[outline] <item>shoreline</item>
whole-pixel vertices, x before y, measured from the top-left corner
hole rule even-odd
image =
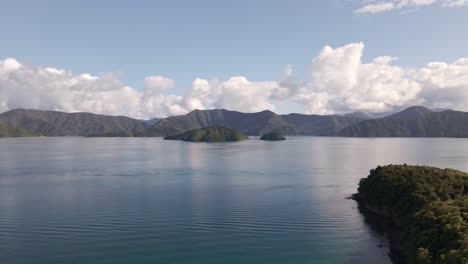
[[[389,251],[387,254],[393,264],[405,264],[404,258],[402,252],[401,231],[398,225],[391,216],[390,212],[388,210],[384,209],[375,208],[371,206],[361,197],[359,193],[354,193],[348,198],[355,201],[358,205],[359,212],[364,216],[366,224],[370,226],[371,229],[380,229],[383,233],[383,235],[387,241],[389,246]]]

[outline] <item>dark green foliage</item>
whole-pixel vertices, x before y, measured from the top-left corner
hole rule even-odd
[[[178,140],[194,142],[230,142],[246,140],[249,138],[242,133],[234,129],[223,127],[208,127],[206,128],[196,129],[174,136],[168,136],[163,139],[170,140]]]
[[[403,254],[409,263],[425,264],[454,263],[464,264],[468,263],[468,174],[460,171],[423,166],[389,165],[371,170],[370,175],[360,181],[358,191],[359,198],[364,201],[367,207],[377,212],[386,212],[401,229]]]
[[[22,128],[12,127],[8,127],[1,124],[0,125],[0,137],[25,137],[36,136],[32,133]]]
[[[260,139],[262,140],[271,141],[281,141],[286,139],[283,135],[279,133],[278,133],[273,132],[269,133],[262,135]]]
[[[349,137],[468,137],[468,113],[449,110],[438,112],[420,106],[418,107],[411,107],[401,112],[382,118],[363,121],[357,124],[349,126],[338,132],[334,135]]]

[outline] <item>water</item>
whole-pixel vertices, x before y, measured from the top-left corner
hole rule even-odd
[[[221,144],[188,143],[175,141],[164,141],[159,138],[30,138],[0,139],[0,263],[202,263],[389,263],[382,234],[369,226],[353,201],[344,198],[355,192],[359,179],[368,175],[368,170],[380,164],[398,163],[421,164],[455,168],[468,171],[468,139],[363,139],[343,138],[291,137],[285,142],[264,142],[255,138],[245,142]]]

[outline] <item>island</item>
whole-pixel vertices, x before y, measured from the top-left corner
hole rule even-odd
[[[173,136],[168,136],[163,139],[168,140],[179,140],[191,142],[232,142],[241,141],[249,139],[246,135],[234,129],[225,127],[207,127],[205,128],[195,129]]]
[[[270,132],[272,133],[263,134],[260,138],[261,140],[270,141],[282,141],[286,139],[282,134],[274,132]]]
[[[393,227],[389,235],[391,249],[402,263],[428,264],[451,263],[468,263],[468,174],[460,171],[449,169],[442,169],[424,166],[411,166],[406,165],[396,165],[380,166],[370,171],[370,175],[359,182],[358,193],[353,196],[368,213],[378,214],[390,220]]]
[[[122,131],[118,132],[107,132],[99,134],[92,134],[85,137],[133,137],[136,135],[132,132],[134,131]]]

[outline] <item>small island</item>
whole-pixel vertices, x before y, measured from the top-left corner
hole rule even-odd
[[[179,140],[191,142],[232,142],[241,141],[249,139],[246,135],[236,130],[231,128],[221,127],[207,127],[203,128],[191,130],[178,135],[172,136],[168,136],[163,139],[168,140]]]
[[[282,134],[274,132],[270,132],[272,133],[263,134],[260,139],[262,140],[269,141],[282,141],[286,139]]]
[[[135,136],[133,132],[134,131],[128,130],[127,131],[113,132],[106,132],[98,134],[94,134],[86,136],[87,137],[133,137]]]
[[[354,196],[364,210],[364,214],[369,213],[380,215],[390,220],[392,224],[388,233],[393,257],[399,262],[421,264],[458,263],[468,263],[468,174],[460,171],[449,169],[442,169],[424,166],[412,166],[406,165],[398,165],[380,166],[370,171],[370,175],[360,181],[358,191]]]

